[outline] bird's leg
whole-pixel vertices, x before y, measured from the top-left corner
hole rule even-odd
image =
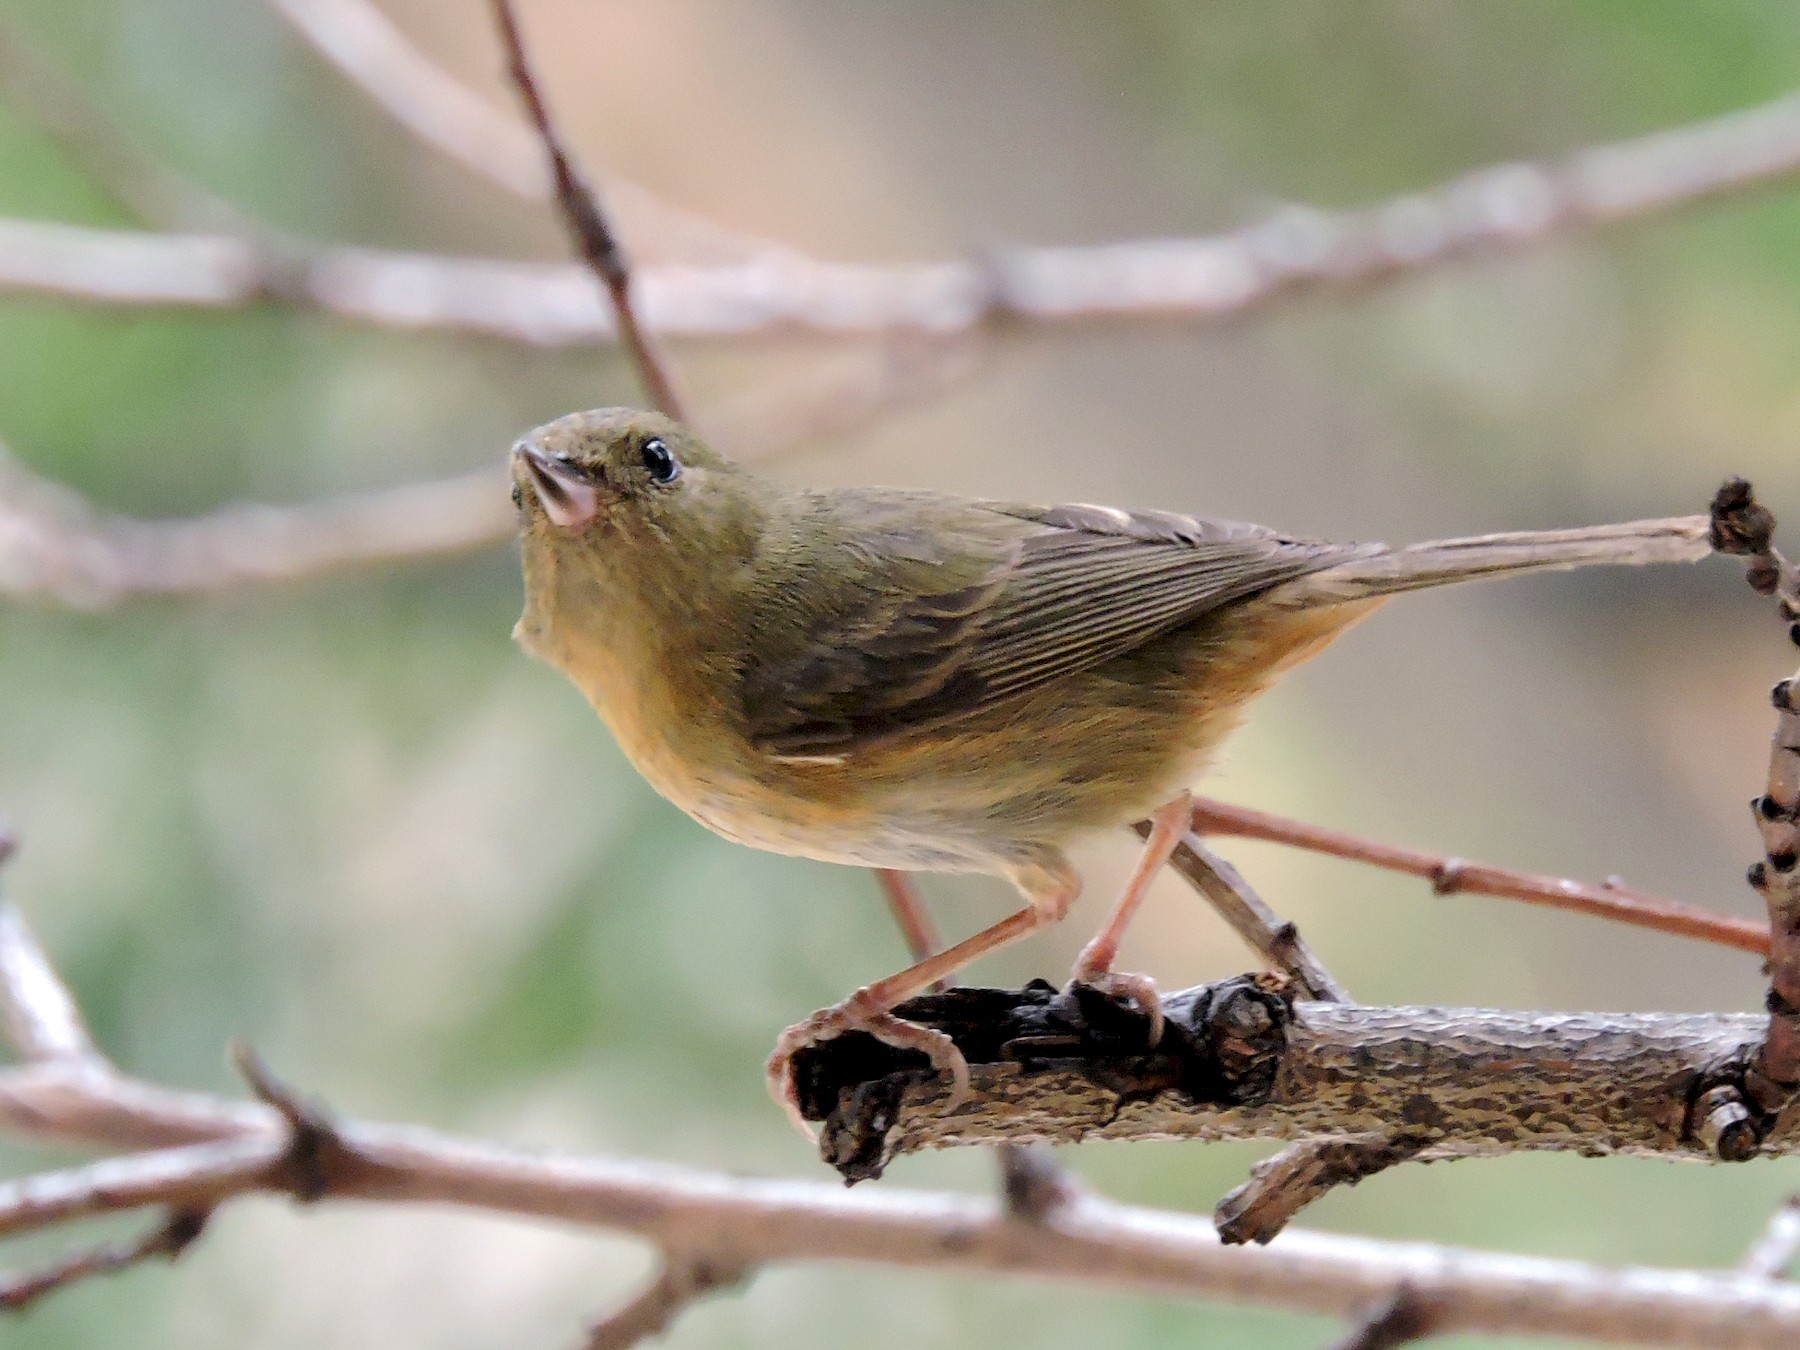
[[[910,873],[886,868],[872,869],[882,889],[893,917],[903,936],[913,961],[921,961],[938,951],[942,945],[935,926]],[[941,992],[947,983],[942,978],[928,987],[930,992]]]
[[[1014,876],[1032,904],[982,931],[891,976],[856,991],[840,1003],[784,1030],[765,1066],[770,1093],[803,1133],[812,1138],[802,1113],[792,1075],[792,1059],[803,1048],[852,1031],[862,1031],[895,1048],[919,1051],[952,1082],[952,1103],[968,1093],[968,1063],[948,1035],[894,1016],[891,1009],[938,981],[947,979],[968,963],[1063,917],[1079,890],[1078,877],[1058,857],[1052,865],[1033,864],[1016,870]]]
[[[1133,873],[1101,929],[1082,949],[1074,965],[1072,981],[1090,985],[1116,996],[1127,997],[1148,1015],[1151,1022],[1150,1045],[1159,1043],[1164,1025],[1160,998],[1153,980],[1144,975],[1116,972],[1112,968],[1125,933],[1154,880],[1189,829],[1192,812],[1192,794],[1185,791],[1153,813],[1151,830]]]

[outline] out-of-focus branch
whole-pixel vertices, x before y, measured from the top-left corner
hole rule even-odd
[[[104,513],[68,489],[33,475],[0,448],[0,599],[83,609],[103,608],[134,599],[208,594],[400,560],[443,556],[494,545],[510,537],[516,525],[504,474],[499,468],[287,506],[235,505],[189,519],[143,520]],[[857,429],[973,377],[984,367],[987,346],[970,342],[923,343],[892,337],[849,352],[834,354],[792,381],[700,416],[701,429],[745,460],[767,461]]]
[[[235,506],[189,520],[143,521],[98,513],[73,493],[29,474],[0,452],[0,596],[77,608],[103,608],[128,598],[208,594],[251,584],[285,581],[376,562],[451,553],[491,543],[509,534],[514,520],[504,475],[497,469],[289,507]]]
[[[383,111],[423,143],[512,194],[529,201],[552,202],[553,180],[535,132],[451,75],[422,52],[383,12],[366,0],[270,0],[273,7],[329,62]],[[691,262],[741,262],[760,257],[795,254],[789,246],[726,228],[699,215],[668,204],[636,184],[608,175],[603,186],[621,232],[639,258]]]
[[[1800,173],[1800,94],[1699,123],[1577,153],[1557,163],[1511,163],[1477,170],[1438,187],[1355,211],[1285,208],[1258,224],[1215,236],[1003,251],[987,259],[883,267],[825,262],[789,252],[729,265],[648,266],[637,279],[645,327],[671,337],[737,337],[774,332],[966,331],[995,323],[1044,327],[1097,322],[1197,322],[1235,317],[1285,297],[1389,282],[1468,256],[1520,247],[1777,183]],[[0,220],[0,287],[105,303],[231,307],[271,298],[316,306],[346,319],[409,328],[448,328],[549,345],[612,340],[617,330],[579,268],[355,248],[269,249],[232,236],[160,236]]]
[[[9,905],[0,905],[0,1034],[20,1060],[31,1065],[52,1062],[96,1064],[99,1056],[71,995],[51,969],[42,952],[24,931],[22,917]]]
[[[1404,1287],[1373,1310],[1345,1337],[1333,1343],[1329,1350],[1395,1350],[1435,1334],[1437,1321],[1434,1311],[1408,1288]]]
[[[154,1259],[175,1260],[202,1235],[209,1216],[204,1210],[179,1210],[133,1241],[79,1251],[43,1269],[15,1275],[0,1275],[0,1312],[19,1312],[41,1299],[78,1281],[118,1272]]]
[[[825,1184],[736,1178],[648,1164],[533,1156],[411,1128],[321,1119],[313,1153],[317,1198],[453,1205],[635,1234],[679,1260],[698,1260],[723,1273],[783,1262],[857,1263],[967,1275],[983,1273],[1232,1301],[1354,1318],[1405,1291],[1437,1316],[1436,1331],[1561,1336],[1640,1346],[1706,1348],[1784,1344],[1800,1338],[1800,1288],[1752,1277],[1638,1268],[1607,1269],[1579,1263],[1288,1230],[1272,1248],[1226,1248],[1203,1219],[1124,1206],[1075,1192],[1037,1217],[1022,1218],[1001,1201],[885,1189],[852,1194]],[[307,1170],[294,1166],[295,1132],[289,1115],[271,1105],[172,1092],[88,1064],[59,1061],[0,1070],[0,1127],[48,1138],[146,1152],[0,1184],[0,1238],[84,1217],[161,1206],[195,1216],[244,1193],[295,1193]],[[0,946],[11,948],[0,974],[49,966],[21,922],[0,928]],[[642,1312],[673,1304],[654,1288]],[[83,1269],[108,1268],[99,1253]]]
[[[40,129],[96,187],[107,193],[142,223],[165,229],[215,229],[251,234],[263,234],[241,213],[214,194],[128,144],[111,120],[97,110],[79,86],[43,58],[12,24],[0,20],[0,95],[9,107]]]
[[[1740,1272],[1760,1278],[1774,1279],[1783,1277],[1800,1251],[1800,1197],[1791,1197],[1772,1214],[1765,1229],[1748,1251],[1738,1267]]]
[[[556,204],[576,250],[610,297],[617,333],[651,405],[673,418],[686,420],[662,355],[638,319],[630,264],[595,191],[578,170],[555,125],[527,55],[511,0],[490,0],[510,74],[550,163]]]
[[[382,11],[363,0],[269,0],[273,8],[330,63],[378,107],[419,140],[518,197],[548,203],[553,199],[553,182],[535,132],[481,97],[426,57]]]
[[[1428,880],[1437,895],[1473,893],[1512,899],[1588,914],[1680,936],[1717,943],[1759,955],[1767,954],[1769,939],[1767,926],[1611,883],[1595,886],[1564,878],[1515,871],[1430,852],[1395,847],[1329,828],[1203,797],[1194,803],[1194,829],[1201,836],[1229,836],[1264,840],[1396,871]]]
[[[676,1257],[667,1259],[655,1279],[621,1308],[590,1326],[584,1350],[627,1350],[664,1332],[676,1317],[693,1303],[711,1293],[738,1286],[750,1278],[750,1269],[732,1262],[709,1261],[696,1257]]]

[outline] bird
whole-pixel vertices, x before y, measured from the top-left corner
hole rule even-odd
[[[664,797],[723,838],[780,854],[907,872],[986,872],[1009,880],[1026,902],[1016,913],[784,1030],[765,1067],[771,1093],[802,1129],[792,1064],[800,1049],[854,1030],[923,1054],[961,1097],[969,1085],[965,1059],[944,1034],[897,1017],[895,1007],[971,961],[1064,917],[1082,887],[1068,847],[1086,833],[1150,818],[1138,863],[1070,977],[1139,1007],[1154,1045],[1162,1016],[1154,982],[1114,968],[1120,942],[1148,887],[1190,826],[1191,790],[1258,693],[1397,593],[1542,569],[1696,561],[1711,551],[1707,516],[1439,540],[1406,546],[1309,540],[1248,523],[1088,504],[1036,505],[890,487],[806,488],[736,465],[685,426],[655,411],[608,408],[572,413],[530,431],[512,446],[510,469],[520,522],[525,604],[513,635],[527,652],[561,671],[589,700],[637,770]]]

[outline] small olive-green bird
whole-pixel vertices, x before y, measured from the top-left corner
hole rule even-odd
[[[967,1065],[945,1036],[894,1017],[893,1007],[976,957],[1064,916],[1081,884],[1065,850],[1081,834],[1150,817],[1154,829],[1128,886],[1077,962],[1073,977],[1135,1000],[1160,1028],[1158,996],[1148,980],[1111,970],[1120,940],[1149,883],[1188,828],[1188,790],[1258,692],[1395,593],[1535,569],[1698,560],[1710,551],[1706,516],[1392,546],[1299,540],[1255,525],[1090,505],[1037,506],[880,487],[818,490],[784,484],[733,464],[676,422],[650,411],[607,409],[573,414],[532,431],[513,447],[512,469],[522,520],[526,605],[515,635],[528,651],[564,672],[594,705],[635,765],[659,792],[719,835],[765,850],[881,869],[986,872],[1010,878],[1028,902],[1022,911],[786,1030],[767,1066],[774,1096],[796,1112],[789,1062],[799,1047],[854,1028],[926,1054],[962,1088]]]

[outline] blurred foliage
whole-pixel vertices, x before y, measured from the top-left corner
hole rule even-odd
[[[350,1112],[478,1131],[513,1142],[819,1176],[762,1093],[760,1062],[777,1029],[900,960],[871,882],[857,873],[735,850],[655,799],[570,689],[511,647],[516,564],[500,549],[471,558],[105,615],[0,613],[0,802],[26,840],[8,879],[121,1061],[159,1081],[231,1090],[220,1047],[248,1034],[285,1074]],[[1426,1],[834,5],[818,0],[543,1],[524,5],[554,97],[589,159],[729,221],[847,258],[1229,226],[1282,199],[1345,205],[1429,184],[1471,166],[1637,134],[1778,95],[1800,75],[1800,12],[1783,0]],[[985,384],[783,468],[786,473],[1208,510],[1336,536],[1418,535],[1694,510],[1727,468],[1751,473],[1775,508],[1800,523],[1800,192],[1785,188],[1353,298],[1309,299],[1228,328],[1033,337]],[[1784,658],[1767,618],[1724,566],[1684,574],[1556,579],[1397,606],[1270,696],[1213,785],[1226,795],[1468,855],[1647,884],[1749,913],[1741,803],[1756,786],[1768,728],[1763,690]],[[230,315],[118,311],[0,296],[0,435],[22,460],[118,511],[193,512],[241,497],[286,500],[488,463],[520,426],[634,393],[614,356],[369,331],[273,306]],[[78,80],[133,145],[280,227],[320,238],[557,257],[555,226],[406,141],[259,5],[233,0],[0,0],[0,20]],[[151,1269],[68,1293],[0,1332],[9,1347],[557,1345],[646,1269],[631,1245],[458,1215],[289,1210],[260,1202],[231,1211],[177,1273]],[[1745,959],[1475,900],[1435,901],[1408,884],[1248,846],[1242,864],[1363,998],[1534,1006],[1756,1007],[1759,977]],[[1791,1162],[1724,1170],[1555,1157],[1405,1170],[1328,1199],[1308,1221],[1334,1229],[1675,1266],[1729,1263],[1798,1176]],[[1317,1320],[1007,1284],[816,1268],[775,1272],[681,1321],[674,1346],[841,1346],[849,1308],[858,1345],[1311,1347],[1332,1330]],[[1244,1146],[1072,1149],[1068,1160],[1113,1196],[1204,1211],[1261,1151]],[[120,226],[130,219],[0,96],[0,213]],[[1176,885],[1166,886],[1129,952],[1172,988],[1239,969],[1247,959]],[[481,6],[406,0],[389,11],[450,66],[502,99]],[[779,378],[808,348],[768,356],[677,351],[703,402]],[[1069,927],[977,972],[995,982],[1062,970],[1095,903]],[[928,880],[947,930],[968,932],[1007,902],[997,884]],[[893,1169],[896,1184],[987,1187],[987,1158],[915,1159]],[[1122,839],[1085,854],[1092,892],[1116,885],[1130,853]],[[7,1147],[11,1168],[67,1155]]]

